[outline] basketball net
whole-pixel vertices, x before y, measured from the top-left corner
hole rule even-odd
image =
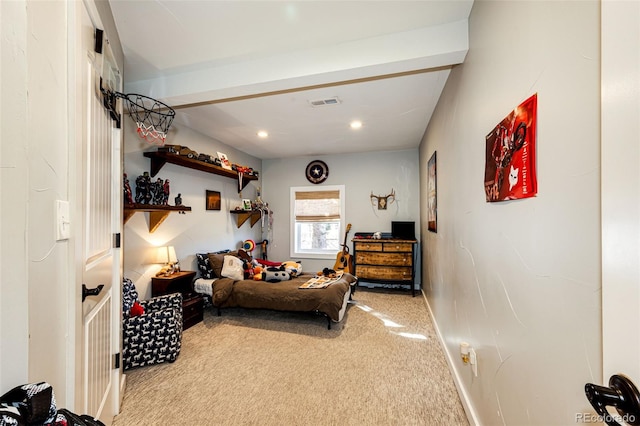
[[[165,144],[166,137],[166,133],[156,130],[152,124],[148,126],[141,122],[137,122],[137,132],[140,138],[144,139],[151,144],[162,146]]]

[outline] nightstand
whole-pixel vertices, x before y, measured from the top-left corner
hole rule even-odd
[[[204,302],[203,296],[194,292],[193,285],[193,280],[196,274],[196,271],[182,271],[166,277],[162,276],[152,278],[152,297],[178,292],[183,294],[183,331],[203,320]]]

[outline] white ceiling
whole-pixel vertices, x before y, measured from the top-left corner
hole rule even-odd
[[[416,148],[419,144],[452,66],[463,61],[468,48],[468,17],[474,0],[369,1],[261,1],[109,0],[125,55],[125,93],[137,93],[163,101],[176,110],[175,122],[185,125],[226,144],[262,159]],[[313,107],[309,101],[334,97],[341,101],[337,105]],[[348,125],[354,118],[363,122],[362,128],[353,131]],[[258,139],[257,130],[269,131],[268,139]],[[166,142],[171,143],[171,129]]]

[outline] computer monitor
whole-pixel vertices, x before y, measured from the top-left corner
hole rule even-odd
[[[391,233],[393,238],[411,240],[415,240],[415,222],[411,221],[391,221]]]

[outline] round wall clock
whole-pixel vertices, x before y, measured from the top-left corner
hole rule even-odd
[[[319,184],[323,182],[327,179],[329,171],[327,165],[322,161],[318,160],[314,160],[307,165],[306,170],[306,177],[311,183],[315,184]]]

